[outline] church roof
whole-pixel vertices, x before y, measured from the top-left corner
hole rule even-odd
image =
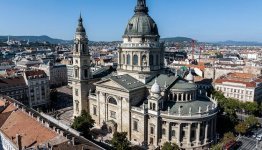
[[[183,80],[180,80],[174,84],[171,88],[171,89],[182,90],[188,91],[189,90],[196,90],[197,86],[195,83],[189,83]]]
[[[138,80],[127,74],[124,75],[114,76],[113,75],[110,79],[112,80],[123,87],[124,88],[129,91],[131,91],[140,87],[144,87],[144,84]]]
[[[147,82],[147,86],[150,87],[155,83],[155,80],[157,80],[157,82],[162,89],[164,89],[170,87],[179,77],[172,75],[160,74],[160,75],[151,80],[148,84]]]
[[[209,106],[209,110],[211,110],[214,103],[209,100],[209,99],[200,97],[202,98],[197,100],[186,102],[178,102],[168,101],[165,106],[164,110],[167,111],[168,111],[168,108],[170,108],[170,114],[177,115],[179,110],[179,106],[181,109],[181,115],[189,115],[190,109],[191,107],[191,114],[194,115],[198,114],[199,112],[199,107],[201,107],[201,111],[202,113],[206,111],[208,106]]]

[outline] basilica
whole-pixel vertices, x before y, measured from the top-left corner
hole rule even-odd
[[[87,110],[95,121],[98,128],[106,125],[109,133],[120,132],[127,132],[128,138],[133,144],[154,148],[161,147],[166,141],[175,143],[182,149],[189,150],[208,149],[212,143],[216,143],[216,121],[218,110],[218,106],[216,100],[208,96],[198,88],[194,82],[194,78],[190,70],[186,77],[170,74],[164,64],[164,44],[160,42],[160,37],[156,23],[148,14],[149,11],[145,0],[137,0],[133,16],[129,21],[126,27],[123,37],[123,42],[118,49],[118,64],[117,73],[102,79],[98,81],[92,77],[90,69],[90,57],[88,46],[88,41],[81,17],[80,18],[75,37],[73,61],[74,67],[73,88],[74,116],[79,116],[82,110]]]

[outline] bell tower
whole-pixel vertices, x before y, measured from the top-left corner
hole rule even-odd
[[[88,110],[88,98],[89,84],[89,80],[92,77],[90,69],[90,57],[88,45],[88,38],[87,38],[85,29],[83,26],[83,20],[81,16],[81,14],[78,21],[78,27],[77,27],[74,41],[73,60],[74,71],[73,74],[73,84],[72,82],[73,88],[73,102],[74,116],[80,116],[82,111],[83,110],[89,111]]]

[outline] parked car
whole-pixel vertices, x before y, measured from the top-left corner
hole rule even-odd
[[[257,135],[256,139],[260,141],[262,140],[262,134],[258,134],[260,135]]]

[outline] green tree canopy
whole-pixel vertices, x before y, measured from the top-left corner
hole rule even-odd
[[[94,125],[95,121],[92,118],[89,113],[84,110],[83,112],[82,110],[81,116],[76,117],[74,120],[73,125],[72,123],[72,128],[76,129],[77,131],[82,132],[83,136],[85,137],[89,137],[91,136],[90,129],[90,128],[94,127]]]
[[[245,134],[247,132],[248,128],[247,124],[244,122],[243,122],[239,123],[239,124],[235,126],[235,131],[240,134]]]
[[[113,147],[117,150],[130,150],[130,144],[131,144],[127,138],[127,132],[116,132],[113,134],[113,138],[110,143],[111,143]]]
[[[223,148],[223,144],[222,143],[218,143],[218,144],[212,146],[211,149],[212,150],[222,150]]]
[[[245,119],[245,123],[250,127],[252,127],[258,124],[259,122],[257,118],[254,116],[252,115],[250,116]]]
[[[179,150],[179,146],[177,144],[168,142],[165,142],[162,147],[162,150]]]
[[[225,133],[223,138],[222,141],[224,143],[226,143],[230,141],[235,140],[235,137],[233,133],[232,132],[228,132],[226,133]]]
[[[255,114],[259,109],[259,105],[255,102],[246,102],[245,105],[243,105],[244,108],[243,109],[252,114]]]

